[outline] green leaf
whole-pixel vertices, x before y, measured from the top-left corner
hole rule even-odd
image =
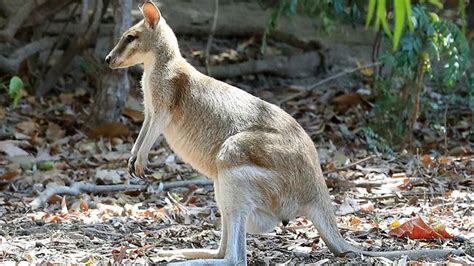
[[[441,1],[437,0],[428,0],[429,3],[435,6],[440,9],[443,9],[443,3]]]
[[[369,0],[368,11],[367,11],[368,13],[366,19],[366,29],[369,26],[374,14],[376,5],[376,0]]]
[[[394,1],[394,18],[395,20],[394,27],[393,42],[392,40],[393,46],[393,50],[397,50],[403,30],[405,22],[405,10],[406,12],[405,5],[405,1],[395,0]]]
[[[23,90],[24,86],[23,81],[17,76],[15,76],[11,78],[9,85],[8,93],[11,99],[12,97],[13,101],[13,107],[15,107],[19,104],[18,103],[23,96],[24,94]]]
[[[386,5],[386,0],[379,0],[378,2],[377,9],[377,13],[376,28],[377,30],[380,24],[381,24],[383,28],[385,33],[389,36],[392,37],[392,35],[388,22],[387,18]]]
[[[53,169],[54,167],[54,162],[52,161],[43,161],[45,162],[41,162],[38,164],[38,168],[43,171],[47,171]]]
[[[14,95],[20,93],[21,91],[24,87],[23,81],[17,76],[15,76],[11,78],[9,85],[9,90],[8,92],[11,97],[14,97]]]
[[[408,26],[411,32],[412,31],[414,30],[414,27],[412,19],[412,15],[411,0],[404,0],[405,2],[405,6],[407,21]]]

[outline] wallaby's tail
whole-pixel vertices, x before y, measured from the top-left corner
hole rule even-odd
[[[368,256],[378,257],[395,258],[400,257],[405,255],[412,259],[424,257],[434,258],[439,257],[445,257],[450,254],[461,255],[465,253],[461,250],[450,249],[416,250],[388,251],[380,252],[364,251],[348,243],[341,235],[337,227],[337,222],[329,200],[329,193],[327,199],[317,199],[325,202],[319,202],[318,207],[308,210],[308,216],[318,231],[319,234],[331,252],[337,256],[342,257],[350,253],[361,254]]]

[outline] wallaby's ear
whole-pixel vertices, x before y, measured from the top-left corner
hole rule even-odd
[[[142,11],[146,24],[154,30],[156,26],[160,20],[161,16],[161,14],[157,6],[152,2],[148,0],[147,2],[146,0],[142,7]]]

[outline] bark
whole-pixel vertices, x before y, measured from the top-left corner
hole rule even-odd
[[[96,126],[102,124],[117,121],[120,117],[126,101],[130,87],[127,69],[122,69],[120,70],[107,70],[103,78],[100,78],[98,89],[92,108],[91,117],[92,125]],[[132,8],[132,0],[114,0],[113,2],[115,11],[114,12],[114,18],[116,19],[114,32],[110,42],[112,47],[123,32],[127,30],[132,25],[132,17],[130,11]]]

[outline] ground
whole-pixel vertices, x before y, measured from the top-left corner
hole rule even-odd
[[[142,120],[137,93],[133,91],[121,122],[87,131],[88,104],[91,100],[91,91],[76,89],[56,93],[42,100],[27,95],[18,107],[12,108],[6,98],[0,98],[0,119],[2,126],[0,139],[0,262],[5,263],[128,263],[164,263],[178,258],[160,258],[156,254],[159,249],[195,248],[217,248],[220,237],[220,214],[215,202],[212,186],[192,185],[161,192],[157,184],[185,180],[201,180],[205,178],[175,156],[162,138],[157,142],[150,156],[154,182],[146,192],[81,193],[77,196],[54,195],[35,210],[29,205],[45,188],[61,185],[68,186],[77,181],[91,182],[98,185],[132,183],[126,170],[126,161]],[[473,264],[474,219],[472,215],[474,160],[468,138],[470,118],[456,115],[465,111],[454,108],[447,115],[448,132],[443,134],[432,130],[428,122],[419,122],[413,146],[421,148],[381,153],[376,141],[364,133],[370,122],[371,97],[364,94],[368,89],[366,73],[355,73],[354,76],[340,78],[337,86],[327,86],[309,93],[301,93],[301,87],[284,85],[293,82],[261,75],[228,81],[282,107],[298,120],[308,132],[316,144],[338,218],[338,225],[343,235],[350,243],[369,250],[387,250],[437,248],[462,249],[470,255],[418,260],[444,263]],[[359,256],[338,259],[330,253],[309,221],[301,217],[285,226],[279,225],[273,232],[263,235],[249,235],[247,245],[249,264],[342,263],[391,263],[388,259]],[[392,229],[419,216],[435,231],[429,234],[435,239],[412,239],[393,233]],[[336,74],[340,67],[333,67],[327,75]],[[411,260],[401,257],[398,263],[405,264]],[[448,235],[444,238],[439,235],[445,227]],[[306,79],[302,84],[311,83],[314,79]],[[415,228],[414,233],[422,232]]]

